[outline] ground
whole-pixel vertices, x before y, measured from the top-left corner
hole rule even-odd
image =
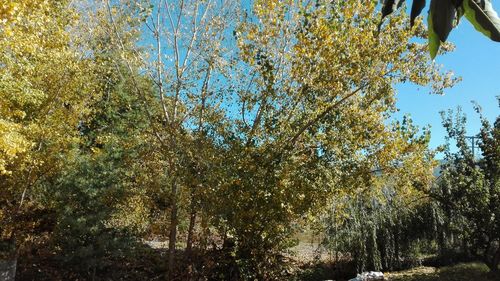
[[[288,263],[285,280],[296,281],[317,281],[328,280],[345,281],[355,276],[355,269],[353,264],[348,262],[334,263],[335,258],[327,253],[318,251],[319,238],[309,235],[302,237],[298,237],[299,243],[287,257]],[[95,280],[158,280],[164,278],[166,265],[166,245],[156,241],[148,241],[146,244],[139,243],[133,247],[135,251],[131,257],[115,260],[106,258],[101,264],[102,268],[96,272],[99,277]],[[486,265],[478,262],[473,262],[438,268],[428,266],[424,266],[397,272],[385,272],[386,280],[393,281],[500,281],[500,276],[493,277],[488,274],[489,270]],[[17,280],[57,281],[76,280],[87,280],[79,277],[68,268],[60,266],[60,257],[54,256],[48,251],[39,250],[27,253],[18,259],[18,271]],[[214,267],[213,260],[207,258],[204,265],[211,265],[212,270],[223,271],[228,268]],[[221,251],[216,251],[210,256],[219,259],[225,257]],[[179,272],[180,280],[185,280],[186,270]],[[184,256],[182,252],[179,252],[179,260]],[[216,257],[212,255],[223,255]]]
[[[429,267],[419,267],[399,272],[387,273],[386,275],[390,281],[488,281],[493,280],[500,281],[500,276],[488,276],[489,269],[486,265],[479,263],[463,263],[457,265],[439,268]]]
[[[500,281],[500,276],[491,276],[487,266],[481,263],[462,263],[456,265],[439,268],[431,267],[419,267],[397,272],[384,272],[387,281]],[[316,266],[316,267],[306,269],[293,280],[303,280],[308,281],[319,280],[330,280],[343,281],[355,277],[335,278],[331,273],[331,269],[324,266]]]

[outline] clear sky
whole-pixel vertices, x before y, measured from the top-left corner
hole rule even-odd
[[[429,89],[410,85],[404,85],[398,86],[398,107],[401,111],[396,115],[397,119],[406,113],[410,114],[415,124],[422,126],[431,124],[431,148],[444,143],[445,132],[441,124],[440,111],[451,109],[461,106],[468,118],[468,133],[472,135],[478,133],[480,124],[471,102],[473,100],[480,104],[486,117],[493,122],[500,113],[496,96],[500,96],[500,43],[492,41],[477,31],[464,17],[458,27],[453,30],[448,40],[456,45],[455,51],[449,54],[437,57],[436,62],[442,65],[444,69],[454,70],[456,76],[462,76],[462,81],[453,88],[445,91],[445,95],[429,95]],[[500,13],[500,0],[493,0],[494,9]]]

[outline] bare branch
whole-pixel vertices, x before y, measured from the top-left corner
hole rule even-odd
[[[170,117],[168,112],[164,95],[163,83],[162,62],[161,40],[160,36],[161,32],[161,20],[160,11],[162,4],[163,0],[158,0],[158,9],[156,19],[156,28],[154,33],[156,41],[157,53],[157,60],[156,64],[157,68],[157,85],[159,89],[159,93],[163,112],[166,123],[170,123]]]

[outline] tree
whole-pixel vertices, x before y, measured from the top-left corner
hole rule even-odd
[[[205,187],[202,183],[207,177],[206,171],[202,173],[200,169],[206,162],[205,156],[210,159],[213,155],[208,153],[211,142],[207,128],[211,122],[220,122],[221,116],[217,106],[222,94],[214,90],[227,76],[228,54],[223,45],[229,24],[236,15],[232,14],[235,10],[236,1],[167,1],[161,0],[152,5],[145,1],[124,1],[123,5],[113,5],[108,1],[110,22],[114,23],[116,15],[112,11],[124,12],[127,16],[125,7],[135,7],[145,20],[143,37],[154,43],[149,50],[152,60],[145,60],[139,52],[126,59],[128,63],[135,61],[140,62],[155,85],[157,100],[152,102],[160,111],[153,113],[150,132],[157,147],[160,157],[158,161],[163,167],[162,176],[166,179],[160,190],[170,193],[169,258],[169,278],[172,278],[175,263],[174,260],[178,234],[179,214],[183,209],[190,213],[190,223],[187,247],[191,248],[195,221],[197,212],[195,208],[198,196]],[[184,193],[190,194],[186,207],[180,203]],[[123,40],[118,35],[114,38],[120,46]],[[186,165],[190,166],[194,170],[185,170]]]
[[[49,177],[60,170],[64,153],[79,141],[77,126],[81,117],[87,113],[85,106],[89,98],[96,94],[92,73],[88,71],[92,66],[92,62],[81,58],[81,54],[77,52],[77,46],[72,44],[67,29],[75,23],[76,16],[73,10],[69,8],[67,1],[4,1],[0,6],[0,47],[2,51],[0,55],[0,134],[0,214],[2,238],[14,239],[16,235],[27,231],[20,220],[20,214],[42,207],[34,200],[38,195],[35,191],[36,185],[44,178]],[[29,215],[23,217],[30,219]]]
[[[331,196],[338,192],[347,192],[352,185],[343,184],[342,179],[364,182],[374,167],[386,168],[394,158],[389,140],[395,137],[383,122],[394,107],[393,83],[404,81],[426,84],[436,71],[425,55],[425,46],[411,43],[401,45],[400,42],[407,42],[414,35],[404,27],[404,16],[399,16],[395,25],[380,39],[365,31],[376,27],[376,5],[360,1],[326,2],[318,1],[317,5],[302,3],[293,4],[276,1],[255,1],[253,8],[254,16],[242,22],[236,31],[243,68],[235,72],[241,75],[237,82],[237,105],[232,107],[240,109],[237,116],[228,116],[235,124],[225,147],[230,148],[226,161],[228,177],[218,188],[219,197],[231,199],[219,203],[216,217],[219,224],[225,224],[228,235],[236,240],[236,253],[244,278],[271,278],[280,261],[280,252],[288,246],[292,222],[299,222],[311,214],[320,212]],[[437,91],[442,90],[439,85],[450,86],[454,81],[437,74]]]
[[[324,213],[318,224],[318,230],[324,239],[321,245],[336,257],[335,263],[340,262],[339,256],[350,256],[355,264],[357,272],[361,272],[369,270],[396,270],[412,264],[418,264],[418,250],[420,239],[428,238],[431,232],[432,218],[427,209],[430,201],[424,192],[433,182],[432,170],[435,165],[434,152],[428,150],[429,132],[425,131],[419,136],[417,128],[412,124],[411,119],[405,118],[402,123],[394,123],[395,133],[394,139],[384,144],[391,146],[395,156],[392,160],[393,165],[380,169],[374,169],[366,182],[355,183],[351,186],[346,182],[351,191],[346,193],[340,194],[332,198],[328,212]]]
[[[136,66],[130,74],[120,58],[123,52],[112,43],[106,7],[101,5],[86,7],[79,4],[74,7],[79,12],[80,20],[71,29],[72,35],[87,56],[94,64],[91,70],[94,77],[95,90],[102,94],[91,97],[87,102],[88,115],[81,117],[78,126],[78,143],[65,153],[64,166],[54,177],[45,180],[42,199],[45,207],[50,210],[55,224],[51,237],[50,246],[58,261],[75,276],[71,278],[97,279],[110,264],[109,260],[123,259],[130,249],[135,246],[135,239],[144,234],[151,224],[148,193],[148,189],[144,187],[154,183],[149,177],[148,168],[141,159],[147,159],[153,148],[147,145],[148,139],[145,133],[148,127],[149,121],[141,96],[137,95],[134,86],[134,79],[145,92],[152,93],[152,83],[146,78],[141,76]],[[139,34],[126,32],[130,24],[121,19],[117,19],[116,26],[125,45],[133,45]]]
[[[459,234],[468,249],[475,255],[480,257],[492,271],[498,271],[498,265],[500,261],[500,223],[498,215],[500,211],[500,192],[498,163],[499,157],[498,135],[500,122],[498,116],[493,127],[485,118],[481,116],[482,126],[479,136],[480,143],[479,147],[482,154],[482,158],[476,158],[468,144],[465,127],[466,119],[459,109],[455,117],[451,111],[446,116],[443,112],[443,124],[448,133],[448,140],[455,140],[458,152],[451,152],[449,141],[446,146],[445,163],[442,168],[441,175],[437,185],[431,194],[437,200],[440,207],[451,223],[459,224],[459,227],[451,230]],[[480,112],[479,107],[475,108]]]
[[[429,49],[431,57],[434,58],[437,54],[441,43],[446,41],[451,31],[464,15],[478,31],[494,41],[500,42],[500,19],[494,10],[492,4],[492,0],[431,0],[428,18],[428,31]],[[403,5],[406,0],[384,0],[382,10],[382,19],[392,13]],[[426,4],[426,0],[413,0],[412,4],[410,21],[412,27],[416,19],[422,11]]]
[[[359,0],[345,1],[318,1],[315,5],[309,2],[255,1],[251,7],[239,7],[234,1],[170,1],[160,0],[152,6],[142,1],[103,2],[108,18],[102,25],[114,48],[120,52],[118,64],[128,72],[131,88],[146,106],[147,126],[143,132],[153,156],[140,159],[153,169],[158,183],[155,195],[168,194],[169,278],[174,275],[176,246],[181,222],[188,221],[186,244],[190,246],[198,215],[202,218],[198,224],[205,230],[218,231],[212,236],[221,237],[227,243],[220,243],[233,255],[239,277],[243,279],[271,279],[276,277],[282,251],[288,247],[293,230],[291,226],[320,211],[335,194],[349,192],[351,187],[370,182],[373,169],[394,168],[398,152],[405,147],[408,136],[400,137],[401,131],[387,125],[387,120],[396,107],[394,84],[408,82],[424,85],[432,84],[434,92],[439,93],[457,81],[451,75],[442,73],[425,55],[426,47],[409,41],[413,36],[422,34],[422,26],[412,31],[405,28],[405,15],[397,15],[387,32],[378,37],[367,31],[376,29],[378,14],[375,4]],[[137,48],[138,43],[127,41],[127,36],[140,30],[137,26],[128,25],[130,21],[143,24],[145,43],[153,43],[151,48]],[[137,69],[142,70],[146,80],[154,84],[154,99],[135,74]]]

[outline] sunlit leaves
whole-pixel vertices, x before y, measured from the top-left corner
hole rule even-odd
[[[11,235],[15,225],[14,217],[19,213],[29,209],[39,203],[32,200],[35,196],[33,189],[42,179],[52,177],[61,167],[63,158],[68,157],[65,153],[79,142],[78,122],[87,112],[86,102],[95,95],[94,80],[91,74],[92,62],[84,59],[79,46],[70,40],[68,29],[77,19],[76,14],[68,7],[68,1],[30,0],[28,1],[3,1],[0,5],[0,191],[0,206],[3,214],[0,231],[1,238]]]
[[[78,94],[92,95],[90,84],[83,80],[82,72],[85,67],[85,62],[78,62],[76,53],[69,49],[69,36],[64,29],[75,15],[65,8],[63,2],[41,1],[17,1],[4,4],[13,6],[17,17],[8,21],[0,39],[0,47],[3,51],[0,57],[0,61],[3,66],[0,70],[1,79],[0,86],[0,110],[5,129],[8,123],[10,132],[1,136],[16,135],[35,145],[40,142],[42,136],[48,140],[53,133],[61,137],[61,132],[67,132],[69,126],[75,126],[78,116],[82,114],[84,110],[80,106],[86,99]],[[26,146],[19,151],[28,151]]]
[[[440,93],[457,82],[452,76],[441,72],[426,56],[426,46],[411,40],[414,36],[423,37],[425,31],[420,23],[408,30],[404,13],[391,17],[389,27],[377,37],[376,31],[380,15],[374,1],[254,1],[250,10],[232,1],[160,1],[161,7],[151,7],[147,1],[97,1],[91,13],[75,12],[59,2],[40,0],[38,8],[5,9],[5,22],[12,32],[4,32],[0,47],[6,51],[1,54],[0,110],[2,114],[0,150],[2,173],[13,173],[1,185],[15,191],[8,198],[17,198],[24,175],[33,175],[30,182],[52,175],[67,192],[59,199],[62,206],[74,190],[89,195],[92,200],[75,206],[116,206],[119,210],[107,222],[114,228],[134,228],[138,233],[148,228],[148,219],[153,220],[152,231],[170,230],[172,268],[177,230],[193,214],[204,218],[203,229],[218,231],[217,235],[235,237],[236,250],[250,277],[265,279],[280,251],[289,245],[286,240],[293,232],[291,226],[317,217],[334,196],[347,196],[360,193],[380,196],[381,188],[390,179],[402,196],[414,197],[414,181],[427,182],[432,164],[427,146],[428,136],[419,134],[409,120],[391,124],[388,119],[396,109],[396,83],[411,83],[432,86],[433,92]],[[122,188],[129,193],[127,198],[114,194],[102,199],[109,188]],[[75,166],[62,170],[65,162]],[[17,21],[11,13],[22,15]],[[394,9],[403,1],[394,1]]]
[[[243,247],[251,247],[256,244],[281,246],[278,242],[290,234],[279,229],[283,222],[300,222],[323,211],[333,196],[342,196],[356,192],[377,194],[385,180],[376,177],[373,171],[384,170],[388,178],[392,176],[403,197],[411,198],[419,192],[414,189],[414,181],[429,182],[432,170],[432,155],[427,149],[427,136],[419,137],[416,129],[408,120],[401,124],[388,125],[387,120],[395,108],[395,83],[411,82],[422,85],[432,84],[437,94],[456,83],[429,61],[425,45],[409,42],[415,33],[420,36],[424,31],[420,24],[413,30],[407,29],[404,14],[391,18],[391,26],[377,37],[378,14],[375,3],[363,1],[318,1],[314,3],[256,2],[254,6],[255,19],[242,22],[237,32],[241,59],[246,63],[240,72],[253,74],[243,78],[252,86],[243,88],[240,95],[242,116],[228,115],[229,122],[236,118],[242,125],[234,134],[241,137],[244,148],[233,146],[227,165],[233,179],[221,187],[223,197],[233,198],[221,211]],[[267,233],[264,240],[248,229]],[[256,253],[266,254],[260,247]]]

